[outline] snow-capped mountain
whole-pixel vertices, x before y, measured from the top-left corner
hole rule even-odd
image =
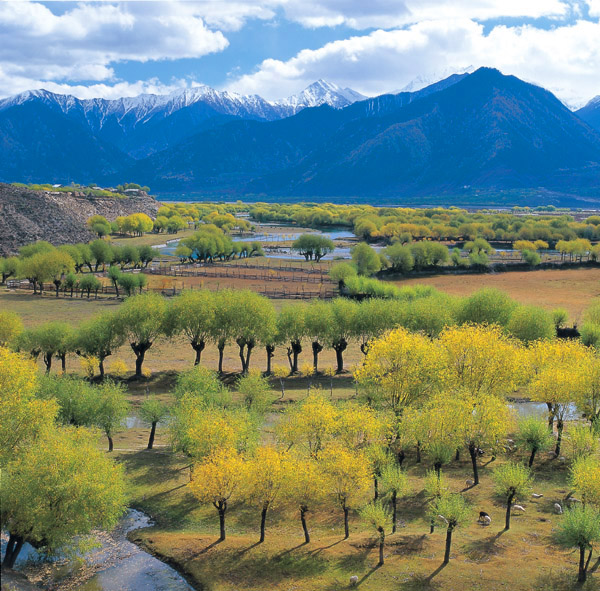
[[[349,88],[342,88],[332,83],[320,79],[310,85],[298,94],[290,96],[284,99],[280,99],[272,102],[275,107],[289,108],[291,112],[288,114],[294,114],[303,109],[309,107],[314,107],[327,104],[335,108],[343,108],[355,102],[368,98],[363,95]]]
[[[394,91],[392,94],[397,94],[403,92],[416,92],[435,83],[448,78],[454,74],[470,74],[476,70],[472,65],[467,67],[459,68],[451,68],[449,67],[426,74],[420,74],[399,90]]]
[[[102,128],[107,120],[113,116],[120,122],[126,119],[129,126],[134,126],[141,122],[146,123],[155,118],[165,118],[182,109],[190,107],[200,102],[214,109],[217,113],[250,119],[274,120],[292,115],[304,108],[328,104],[335,108],[342,108],[356,101],[366,98],[361,94],[348,88],[343,89],[334,84],[319,79],[300,93],[281,100],[268,101],[257,95],[243,95],[233,92],[216,90],[206,85],[198,86],[164,95],[145,94],[111,100],[97,98],[93,99],[79,99],[70,95],[55,94],[46,90],[37,90],[27,91],[0,101],[0,111],[31,101],[39,101],[49,106],[57,107],[65,114],[80,113],[95,130]]]

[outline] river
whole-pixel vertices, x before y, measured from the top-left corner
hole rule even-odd
[[[28,574],[32,580],[37,581],[41,578],[40,585],[45,586],[52,582],[52,589],[76,589],[80,591],[193,591],[193,587],[171,567],[149,554],[127,539],[127,534],[134,530],[153,526],[151,519],[140,511],[129,509],[116,528],[110,533],[101,533],[99,537],[100,547],[86,554],[84,568],[71,570],[69,563],[59,559],[54,562],[43,562],[34,548],[25,543],[17,562],[15,568]]]

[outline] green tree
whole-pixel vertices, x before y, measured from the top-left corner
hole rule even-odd
[[[208,341],[212,340],[215,330],[215,297],[212,291],[206,290],[196,290],[190,291],[184,290],[172,301],[169,313],[172,317],[169,323],[175,333],[183,334],[189,341],[191,346],[195,353],[194,365],[198,365],[201,359],[201,355]]]
[[[107,380],[100,385],[96,387],[97,391],[96,400],[94,410],[94,424],[103,430],[108,440],[109,446],[108,451],[113,452],[113,437],[116,432],[123,424],[123,422],[128,415],[130,408],[126,398],[125,388],[122,384],[118,384],[110,380]]]
[[[512,314],[507,326],[507,330],[516,338],[525,344],[541,340],[551,340],[555,338],[556,334],[555,324],[551,314],[545,310],[541,308],[533,306],[518,306]]]
[[[529,468],[513,462],[508,462],[495,469],[492,476],[494,481],[496,494],[504,500],[506,507],[505,526],[505,530],[510,530],[510,525],[511,511],[513,502],[526,496],[531,491],[532,479],[531,472]]]
[[[0,347],[6,347],[15,342],[24,329],[23,323],[20,316],[13,312],[6,310],[2,310],[0,313]]]
[[[157,339],[169,332],[167,311],[168,307],[164,298],[158,294],[147,293],[128,298],[122,305],[117,315],[117,319],[122,335],[129,343],[136,357],[136,367],[135,376],[140,379],[146,353]]]
[[[350,341],[356,334],[356,318],[358,309],[358,305],[353,301],[343,298],[337,298],[330,303],[333,320],[329,325],[330,330],[329,335],[329,342],[331,347],[335,350],[337,367],[336,373],[342,373],[344,370],[344,362],[343,355]]]
[[[302,341],[306,335],[306,305],[298,303],[284,305],[279,312],[277,319],[277,330],[279,338],[282,342],[289,342],[290,344],[287,348],[287,353],[291,374],[298,373],[298,358],[302,350]]]
[[[478,324],[497,324],[501,326],[507,326],[517,305],[506,293],[500,290],[492,288],[482,288],[466,298],[462,299],[457,311],[457,321],[461,324],[469,323]]]
[[[379,557],[378,566],[383,566],[384,562],[385,528],[389,525],[390,519],[390,515],[388,511],[380,501],[373,501],[363,507],[360,511],[360,515],[364,522],[376,531],[379,539]]]
[[[27,341],[32,351],[34,349],[43,355],[43,359],[46,367],[46,374],[50,372],[53,358],[56,354],[61,360],[63,374],[66,370],[66,354],[73,350],[74,342],[74,333],[73,329],[69,324],[62,322],[50,322],[26,331],[29,335]]]
[[[3,565],[12,568],[25,541],[50,553],[74,544],[95,529],[112,529],[125,509],[124,483],[121,469],[97,449],[97,437],[83,428],[61,428],[47,431],[40,438],[37,445],[27,448],[2,471],[1,504],[0,520],[2,529],[10,533]]]
[[[4,285],[9,278],[17,275],[19,263],[19,259],[16,257],[9,257],[5,258],[0,258],[0,266],[1,284]]]
[[[392,507],[392,533],[396,533],[397,523],[397,504],[398,498],[406,495],[409,491],[409,481],[407,475],[398,465],[389,464],[382,469],[380,480],[380,487],[382,495],[389,497]]]
[[[339,286],[340,290],[344,287],[346,281],[350,278],[357,277],[357,271],[355,265],[347,262],[342,263],[338,263],[332,266],[329,272],[329,276],[333,281],[337,281]]]
[[[537,453],[548,450],[553,446],[554,440],[549,432],[545,421],[537,417],[528,417],[520,420],[518,424],[517,441],[518,445],[524,448],[530,453],[528,465],[531,468]]]
[[[328,303],[322,300],[313,300],[305,309],[305,323],[306,335],[310,338],[313,355],[313,367],[315,374],[318,373],[318,363],[319,355],[323,349],[328,337],[331,332],[331,325],[334,320],[331,307]]]
[[[79,327],[75,338],[74,350],[80,355],[97,358],[101,379],[105,374],[104,361],[114,351],[123,345],[125,341],[124,335],[119,325],[119,317],[114,313],[104,313],[83,322]]]
[[[270,408],[275,399],[268,380],[261,375],[259,371],[252,371],[242,376],[237,380],[236,388],[242,397],[244,403],[248,411],[263,414]]]
[[[352,260],[355,265],[359,275],[371,276],[381,269],[381,262],[377,252],[371,247],[364,242],[360,242],[351,249]]]
[[[105,265],[113,261],[113,252],[110,243],[102,239],[97,239],[89,245],[95,265],[94,270],[96,273],[101,265],[104,272]]]
[[[120,269],[115,265],[110,265],[107,275],[112,282],[116,292],[116,296],[118,299],[120,295],[119,292],[119,281],[123,275]]]
[[[414,266],[414,259],[409,247],[398,242],[385,248],[384,252],[390,263],[392,270],[405,274],[411,271]]]
[[[446,534],[445,551],[443,564],[449,564],[453,532],[465,522],[469,518],[471,511],[462,495],[458,494],[445,494],[435,498],[430,505],[429,512],[432,520],[437,519],[441,519],[446,525]]]
[[[562,518],[554,537],[557,543],[566,548],[577,548],[579,551],[579,559],[578,582],[583,583],[586,581],[594,544],[600,542],[600,513],[597,508],[587,505],[585,506],[577,506],[566,511]],[[588,557],[586,561],[586,551],[589,551]]]
[[[332,252],[335,247],[333,241],[326,237],[313,234],[301,234],[292,244],[292,250],[293,250],[304,256],[306,261],[313,260],[313,259],[318,262],[326,255]]]
[[[141,419],[150,425],[151,429],[147,449],[149,450],[153,449],[154,442],[157,424],[168,416],[169,410],[166,404],[154,398],[147,398],[142,404],[139,411]]]
[[[83,297],[83,293],[87,291],[87,299],[89,299],[92,291],[97,295],[98,290],[102,287],[102,285],[98,278],[91,274],[83,275],[79,281],[79,288],[81,291],[81,297]]]

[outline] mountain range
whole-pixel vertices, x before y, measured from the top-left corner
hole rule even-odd
[[[8,181],[117,183],[130,180],[144,184],[161,193],[182,191],[228,195],[355,197],[421,197],[425,195],[540,188],[589,196],[600,188],[600,97],[573,114],[549,91],[492,69],[484,68],[454,75],[420,89],[367,98],[354,91],[319,80],[297,95],[278,102],[200,87],[165,96],[147,95],[110,101],[102,99],[83,100],[36,90],[0,101],[0,180]]]

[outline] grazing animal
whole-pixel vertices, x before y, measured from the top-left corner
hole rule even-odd
[[[559,515],[563,514],[563,510],[561,505],[558,503],[554,503],[554,507],[555,513]]]
[[[448,525],[448,520],[442,515],[438,515],[438,519],[439,518],[443,521],[444,521],[445,524]]]
[[[469,487],[474,486],[474,481],[470,479],[469,479],[467,480],[466,481],[466,486]]]
[[[578,499],[574,497],[568,497],[567,501],[570,503],[581,503],[581,500]]]
[[[532,497],[536,499],[542,498],[544,496],[543,494],[533,493],[532,492]]]
[[[492,521],[490,515],[483,511],[482,510],[479,514],[478,523],[480,523],[484,525],[490,525]]]
[[[358,583],[358,576],[354,575],[350,577],[350,585],[352,586],[356,586]]]
[[[524,512],[525,512],[525,508],[521,505],[515,504],[512,508],[514,512],[514,510],[518,510]]]

